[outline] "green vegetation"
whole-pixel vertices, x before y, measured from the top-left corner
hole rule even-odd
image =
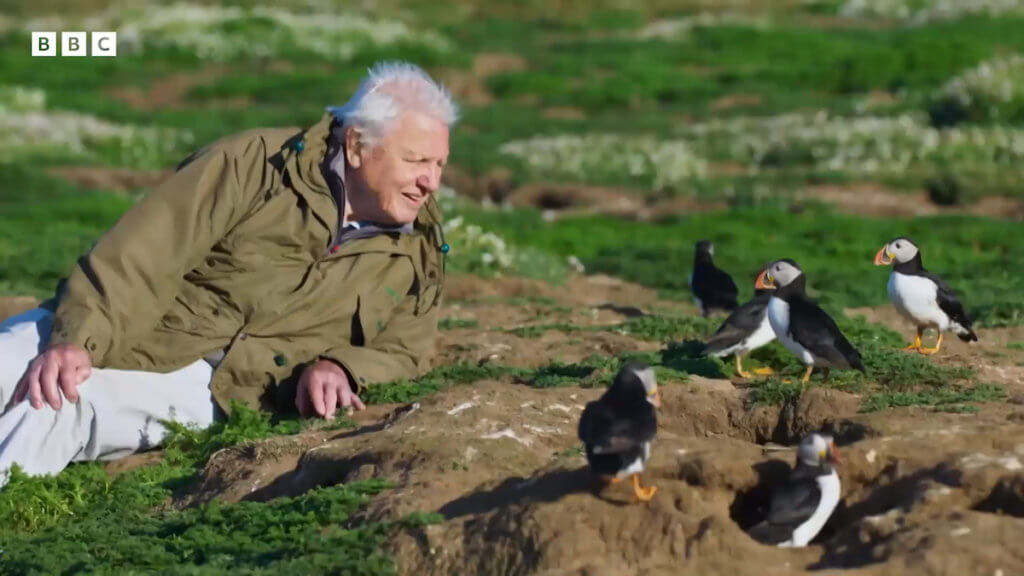
[[[927,217],[910,220],[858,218],[811,206],[799,214],[762,207],[666,218],[655,223],[626,221],[608,217],[583,217],[548,224],[535,211],[473,211],[471,217],[514,242],[525,242],[554,252],[577,255],[589,271],[606,273],[663,290],[666,294],[689,298],[687,283],[695,240],[709,238],[716,243],[716,263],[736,278],[742,299],[752,295],[754,275],[770,260],[785,257],[794,258],[806,272],[810,293],[829,308],[889,305],[885,287],[890,269],[873,267],[872,257],[880,246],[897,235],[907,235],[919,242],[926,267],[944,277],[960,293],[968,311],[983,326],[1017,325],[1024,320],[1024,279],[1015,271],[1024,269],[1024,252],[1015,248],[1024,244],[1024,228],[1014,222],[962,216]]]
[[[393,562],[381,554],[381,548],[397,527],[440,522],[439,518],[429,515],[411,516],[398,521],[367,524],[345,528],[352,515],[374,495],[388,487],[385,481],[374,480],[316,489],[296,498],[282,498],[269,503],[245,502],[234,504],[214,503],[180,511],[148,513],[135,502],[91,502],[96,508],[54,528],[36,533],[5,532],[0,538],[5,559],[0,565],[0,574],[42,574],[75,571],[114,573],[144,573],[174,569],[176,573],[209,574],[238,571],[250,574],[276,574],[281,572],[355,574],[394,574]]]
[[[961,403],[968,402],[986,402],[1000,399],[1005,396],[1004,391],[998,386],[987,384],[981,384],[971,387],[946,387],[929,391],[905,393],[897,392],[876,394],[866,399],[862,407],[862,411],[871,412],[894,407],[920,405],[933,406],[946,411],[960,411],[971,412],[973,407],[961,407]]]
[[[488,364],[480,366],[462,364],[442,366],[415,380],[376,384],[368,387],[360,393],[360,397],[366,404],[397,403],[407,403],[428,396],[455,384],[469,384],[477,381],[517,376],[527,373],[524,369],[500,365]]]
[[[441,194],[447,219],[448,271],[487,276],[520,275],[560,284],[574,267],[617,276],[685,300],[694,241],[713,239],[718,264],[734,276],[743,298],[751,296],[754,273],[771,258],[792,257],[805,268],[811,290],[864,355],[867,374],[835,370],[826,384],[816,374],[811,384],[862,393],[864,412],[913,405],[964,414],[1005,395],[999,387],[975,382],[973,371],[898,350],[911,336],[844,315],[845,308],[887,307],[886,270],[873,267],[870,258],[885,241],[902,234],[920,242],[926,265],[957,289],[981,328],[1024,324],[1024,229],[1019,222],[952,214],[984,196],[1024,197],[1023,4],[1009,1],[990,14],[969,2],[939,4],[936,0],[752,2],[740,13],[729,3],[492,1],[385,3],[372,13],[320,8],[295,0],[261,8],[234,0],[105,12],[108,3],[91,0],[9,1],[0,33],[0,294],[48,296],[74,263],[146,190],[115,189],[103,178],[76,185],[56,175],[54,168],[166,170],[194,149],[227,134],[262,126],[306,126],[348,98],[366,67],[381,59],[412,59],[446,81],[464,102],[462,124],[452,133],[450,183],[461,196],[500,198],[522,184],[545,182],[624,188],[650,207],[679,196],[726,206],[725,210],[696,213],[654,211],[654,220],[585,216],[553,220],[533,209],[490,209]],[[396,527],[438,520],[419,515],[389,523],[359,523],[352,514],[387,486],[376,479],[268,503],[211,504],[181,511],[164,508],[216,450],[254,439],[299,432],[310,423],[271,418],[242,409],[205,432],[173,426],[160,462],[110,478],[99,464],[74,465],[55,478],[29,478],[17,471],[0,495],[0,574],[67,573],[295,573],[384,574],[395,571],[380,548]],[[572,324],[569,309],[545,298],[524,297],[503,302],[531,308],[535,323],[510,330],[520,337],[612,330],[665,345],[655,352],[551,363],[534,370],[490,364],[440,366],[417,380],[374,385],[361,392],[367,404],[411,402],[457,385],[492,379],[536,387],[605,386],[625,361],[641,360],[654,365],[662,382],[735,376],[732,361],[700,356],[701,343],[721,320],[650,314],[607,327]],[[132,27],[117,58],[31,58],[25,20],[47,13],[65,18],[51,29],[74,30],[79,17],[96,16],[111,28]],[[944,215],[906,219],[847,216],[817,201],[813,186],[855,190],[881,185],[915,203],[922,188]],[[747,368],[772,367],[779,376],[752,381],[752,402],[782,405],[799,399],[801,366],[776,342],[744,359]],[[478,328],[478,321],[452,318],[441,321],[441,330]],[[341,418],[325,426],[349,427],[352,421]]]
[[[372,496],[387,488],[386,482],[375,480],[318,489],[295,498],[282,498],[268,504],[245,502],[235,504],[213,503],[182,511],[159,509],[175,490],[188,486],[206,460],[219,449],[273,435],[298,433],[305,424],[292,420],[272,423],[268,415],[235,406],[229,419],[199,433],[173,424],[160,462],[110,478],[99,463],[75,464],[56,477],[28,477],[15,468],[8,484],[0,493],[0,520],[6,528],[0,535],[0,548],[3,552],[0,574],[38,574],[73,571],[136,573],[168,569],[207,574],[219,573],[228,568],[254,573],[276,573],[285,569],[350,574],[392,574],[391,562],[378,551],[397,526],[438,521],[430,516],[414,516],[394,522],[349,525],[349,517]]]
[[[472,329],[478,327],[478,321],[474,319],[444,318],[439,321],[438,326],[440,330]]]

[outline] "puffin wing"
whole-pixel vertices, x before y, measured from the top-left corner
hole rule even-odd
[[[720,305],[729,309],[733,309],[737,307],[738,289],[734,281],[729,274],[714,266],[711,271],[710,277],[716,298]]]
[[[763,543],[776,544],[789,540],[793,535],[794,530],[809,519],[814,513],[820,501],[820,492],[813,477],[800,477],[798,472],[792,475],[788,484],[774,491],[766,519],[748,530],[748,534],[753,538]]]
[[[652,440],[656,432],[656,418],[652,410],[647,410],[633,417],[627,417],[623,415],[614,415],[610,418],[602,418],[601,426],[593,426],[590,430],[589,441],[584,441],[594,454],[613,454],[627,452],[641,448],[643,444]]]
[[[700,269],[695,270],[691,280],[693,293],[703,302],[705,307],[725,308],[731,310],[737,307],[738,290],[734,281],[728,274],[709,263],[701,264]]]
[[[767,520],[771,525],[784,525],[794,529],[811,517],[818,507],[821,497],[821,493],[816,481],[813,477],[795,480],[791,479],[790,483],[774,494],[771,503]]]
[[[604,412],[603,407],[599,401],[592,401],[587,404],[581,416],[578,426],[578,438],[587,446],[591,445],[596,431],[606,419]]]
[[[971,321],[967,315],[954,289],[947,284],[942,278],[930,272],[925,271],[921,274],[936,284],[937,288],[936,298],[939,308],[954,322],[960,325],[973,334],[971,330]]]
[[[728,348],[738,344],[757,330],[764,319],[766,309],[771,295],[759,295],[745,303],[730,314],[711,338],[705,343],[704,354],[714,353]]]
[[[805,299],[800,299],[790,303],[789,331],[793,339],[815,356],[823,358],[838,367],[849,367],[864,371],[860,354],[841,332],[833,319],[815,303]]]

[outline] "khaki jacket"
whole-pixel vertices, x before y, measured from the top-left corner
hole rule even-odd
[[[267,409],[293,407],[295,383],[303,367],[318,359],[331,359],[345,367],[357,388],[379,382],[414,377],[426,370],[435,345],[444,271],[440,209],[432,198],[422,210],[411,234],[386,233],[344,242],[333,254],[328,251],[339,228],[339,208],[321,168],[327,149],[332,117],[328,114],[310,129],[256,129],[218,140],[187,159],[177,172],[127,212],[78,263],[59,291],[51,343],[72,343],[87,349],[96,367],[166,372],[178,369],[214,352],[228,349],[212,377],[211,391],[219,406],[229,412],[232,400]]]

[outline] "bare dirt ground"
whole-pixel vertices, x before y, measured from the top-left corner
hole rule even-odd
[[[108,91],[111,97],[132,107],[141,110],[154,110],[168,108],[179,108],[183,106],[190,90],[197,86],[214,82],[218,78],[224,75],[230,70],[226,66],[210,65],[198,71],[173,74],[156,80],[144,89],[139,87],[119,87]],[[218,103],[231,107],[243,106],[248,102],[244,99],[234,99]]]
[[[172,174],[172,170],[142,170],[95,166],[62,166],[52,168],[48,171],[51,175],[61,178],[78,186],[85,188],[115,191],[134,191],[152,187],[160,183]]]
[[[983,197],[968,205],[944,207],[932,203],[925,191],[906,191],[892,190],[878,184],[868,183],[861,184],[808,186],[799,197],[818,200],[831,204],[844,213],[875,217],[899,217],[904,218],[942,214],[966,214],[1016,220],[1024,219],[1024,203],[1021,199],[996,196]]]
[[[1007,390],[1007,401],[982,404],[977,414],[951,414],[916,406],[862,415],[859,396],[812,387],[797,403],[781,407],[751,405],[741,384],[698,377],[663,383],[658,435],[645,481],[660,489],[651,503],[635,503],[628,487],[617,485],[601,491],[588,474],[576,437],[576,423],[586,403],[597,398],[602,390],[574,387],[536,389],[514,381],[487,381],[451,388],[414,406],[378,405],[356,415],[357,429],[312,432],[242,445],[219,452],[209,461],[198,482],[172,504],[185,507],[214,499],[263,501],[323,486],[373,477],[387,477],[396,487],[377,496],[362,514],[367,519],[395,518],[413,512],[439,512],[445,522],[401,533],[388,544],[402,574],[622,575],[643,574],[737,575],[742,574],[973,575],[1024,574],[1024,382],[1024,351],[1010,345],[1024,341],[1024,327],[980,330],[981,343],[969,345],[950,339],[935,362],[973,365],[983,381],[998,382]],[[643,311],[693,312],[688,304],[660,301],[654,291],[604,276],[576,277],[559,287],[517,278],[488,280],[453,275],[445,318],[476,321],[477,327],[442,331],[439,362],[491,362],[532,368],[554,360],[577,361],[589,355],[658,349],[659,345],[612,332],[548,333],[536,338],[522,338],[503,329],[549,323],[614,324]],[[794,456],[791,448],[807,431],[831,430],[840,446],[843,501],[820,536],[806,549],[781,549],[757,544],[743,532],[764,514],[769,489],[784,478]],[[882,307],[847,311],[910,333],[890,310]],[[148,453],[110,464],[111,475],[153,461],[160,453]],[[33,303],[14,299],[0,303],[13,311]]]
[[[526,62],[520,55],[509,53],[481,53],[474,56],[472,70],[446,69],[438,71],[439,77],[458,99],[474,105],[487,105],[492,103],[494,98],[486,85],[486,79],[490,76],[504,72],[519,71],[526,69]]]
[[[663,196],[631,188],[570,183],[534,182],[516,182],[509,170],[494,169],[486,174],[475,176],[453,167],[446,171],[445,182],[461,195],[478,200],[486,198],[493,202],[518,207],[535,208],[544,211],[547,218],[553,220],[595,214],[644,220],[652,220],[672,215],[724,209],[728,207],[727,199],[698,198],[685,195]],[[908,218],[946,214],[963,214],[1012,220],[1024,220],[1024,199],[988,195],[963,206],[940,206],[932,202],[925,191],[896,190],[871,181],[862,183],[813,185],[798,191],[792,198],[797,201],[814,200],[828,204],[841,213],[872,217]],[[714,175],[736,175],[745,173],[747,169],[743,164],[720,163],[710,166]]]
[[[1010,401],[982,404],[977,414],[950,414],[917,406],[861,415],[858,396],[812,387],[795,405],[751,406],[744,389],[728,381],[692,376],[684,382],[663,382],[658,436],[645,480],[660,489],[651,503],[635,503],[627,486],[599,490],[586,470],[576,436],[576,424],[585,404],[599,396],[602,390],[570,387],[539,390],[513,381],[487,381],[455,387],[422,401],[401,419],[402,405],[374,406],[356,416],[358,429],[314,432],[239,446],[217,453],[207,465],[200,482],[174,503],[181,507],[213,499],[262,501],[322,486],[379,476],[389,478],[396,487],[376,497],[362,516],[371,519],[391,518],[414,512],[439,512],[445,522],[401,533],[388,545],[403,574],[619,575],[646,574],[739,575],[855,574],[1024,575],[1024,396],[1024,382],[1001,378]],[[496,360],[504,364],[535,366],[552,359],[575,360],[589,354],[648,349],[658,345],[611,333],[548,333],[534,340],[495,330],[512,326],[566,321],[611,324],[639,311],[689,306],[659,301],[653,291],[606,277],[575,278],[561,288],[526,280],[452,277],[447,317],[478,321],[478,327],[443,331],[440,354],[444,362]],[[816,429],[831,430],[841,447],[842,503],[820,536],[806,549],[781,549],[757,544],[743,532],[763,514],[768,489],[783,478],[794,457],[791,447],[803,434]],[[1024,337],[1024,328],[980,330],[981,344],[969,347],[953,341],[935,361],[969,363],[986,371],[1018,369],[1024,352],[1006,347]],[[891,315],[880,308],[851,311],[892,325]]]

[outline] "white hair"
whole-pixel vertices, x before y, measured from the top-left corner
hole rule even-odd
[[[379,62],[370,69],[349,101],[341,106],[327,108],[347,127],[353,127],[358,133],[360,142],[370,147],[379,142],[393,126],[400,113],[407,110],[416,111],[437,119],[450,128],[457,122],[459,115],[458,108],[449,91],[442,85],[434,81],[425,71],[415,64],[400,62]]]

